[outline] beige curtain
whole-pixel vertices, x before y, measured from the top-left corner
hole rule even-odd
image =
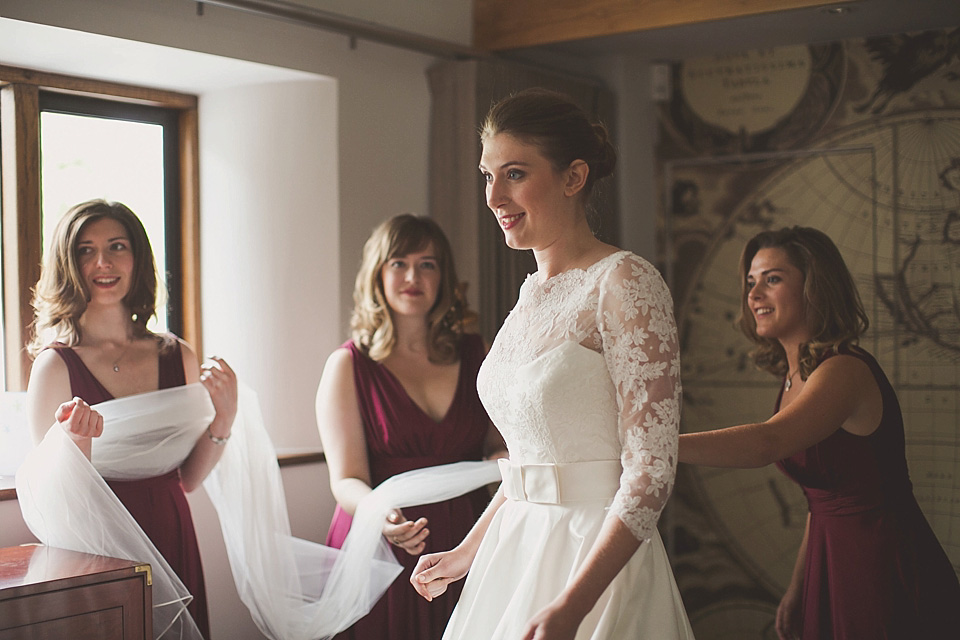
[[[516,301],[519,288],[527,274],[537,269],[531,252],[512,250],[505,245],[500,231],[486,205],[482,181],[478,169],[480,148],[477,130],[490,105],[513,92],[528,87],[539,86],[564,92],[594,117],[606,123],[614,139],[614,97],[598,82],[504,60],[442,61],[428,71],[432,100],[430,159],[430,212],[449,236],[454,249],[459,278],[467,284],[469,301],[479,315],[479,331],[489,343]],[[615,245],[618,241],[616,187],[611,180],[596,196],[591,223],[600,238]]]

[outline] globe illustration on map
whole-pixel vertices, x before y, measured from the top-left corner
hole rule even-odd
[[[779,169],[769,173],[712,232],[704,257],[678,305],[684,345],[682,356],[684,394],[683,431],[697,431],[766,419],[772,412],[780,381],[755,369],[749,355],[751,344],[733,327],[739,308],[738,258],[746,241],[760,230],[796,225],[818,227],[835,241],[854,276],[872,325],[860,344],[876,356],[897,391],[904,415],[907,456],[916,498],[956,569],[960,569],[960,310],[960,111],[938,109],[873,119],[836,130],[802,153],[786,154]],[[790,579],[808,511],[801,490],[771,465],[757,470],[695,469],[697,490],[708,506],[709,515],[745,568],[774,593],[782,593]],[[721,194],[732,191],[737,172],[751,170],[743,157],[707,186]]]

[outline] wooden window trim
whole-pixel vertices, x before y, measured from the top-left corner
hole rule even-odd
[[[82,78],[27,69],[0,65],[0,84],[20,84],[34,86],[45,90],[71,92],[94,97],[123,100],[156,106],[182,110],[196,110],[198,101],[195,95],[150,88]]]
[[[7,391],[25,390],[32,362],[25,350],[32,321],[31,290],[39,278],[42,251],[39,125],[39,90],[65,92],[105,99],[126,101],[177,110],[179,114],[179,141],[181,218],[179,239],[181,251],[183,337],[202,355],[200,287],[199,155],[197,96],[189,94],[88,79],[0,65],[0,180],[2,184],[4,280],[4,339]]]
[[[41,216],[39,126],[39,92],[36,86],[14,84],[0,87],[0,183],[3,187],[2,231],[4,287],[4,341],[7,390],[22,390],[26,388],[31,361],[25,349],[25,345],[33,318],[31,303],[31,287],[39,280],[41,249]]]

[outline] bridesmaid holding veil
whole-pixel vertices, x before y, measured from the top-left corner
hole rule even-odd
[[[198,488],[223,454],[237,411],[237,380],[231,368],[219,357],[202,371],[192,347],[172,334],[154,334],[145,325],[155,313],[158,282],[152,249],[141,221],[122,203],[94,200],[73,206],[58,222],[35,293],[35,337],[27,349],[35,356],[27,391],[28,419],[34,440],[39,443],[51,427],[61,429],[89,460],[95,448],[93,441],[103,433],[104,419],[92,405],[118,398],[170,388],[201,381],[208,391],[216,414],[179,468],[160,476],[133,480],[104,479],[193,596],[187,608],[204,639],[210,637],[202,565],[186,493]]]
[[[476,376],[486,350],[479,336],[463,333],[466,309],[459,287],[449,243],[439,226],[428,218],[405,214],[393,217],[377,227],[366,243],[354,293],[351,340],[329,355],[316,397],[317,421],[328,465],[332,492],[338,503],[326,543],[339,549],[344,543],[359,501],[387,478],[413,469],[483,458],[485,453],[503,448],[477,396]],[[392,510],[381,530],[405,570],[370,613],[337,637],[342,639],[417,640],[439,639],[458,597],[456,591],[431,606],[416,596],[407,581],[420,553],[448,548],[463,539],[489,500],[489,493],[482,489],[436,504]]]

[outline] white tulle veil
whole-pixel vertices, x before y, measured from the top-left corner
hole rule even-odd
[[[465,462],[417,470],[396,476],[379,485],[360,505],[341,551],[291,536],[285,498],[275,452],[264,426],[255,392],[241,384],[237,419],[222,458],[203,484],[217,512],[237,590],[261,632],[276,640],[308,640],[329,638],[365,615],[402,570],[380,532],[388,510],[446,500],[500,479],[495,462]],[[180,466],[213,417],[213,406],[204,387],[198,383],[109,401],[94,406],[104,417],[104,434],[95,441],[89,462],[60,428],[51,428],[17,472],[16,485],[24,520],[37,538],[46,545],[149,563],[153,566],[154,638],[201,638],[185,607],[192,596],[103,480],[144,478],[162,474]]]

